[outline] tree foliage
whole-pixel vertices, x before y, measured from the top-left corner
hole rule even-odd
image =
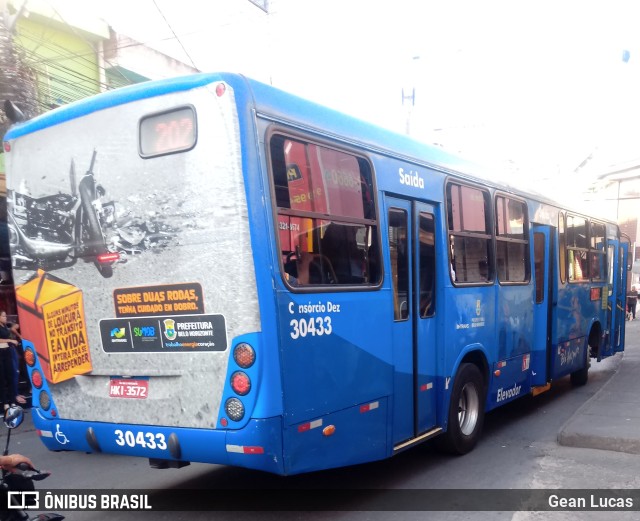
[[[35,76],[31,68],[26,65],[14,43],[14,39],[8,23],[9,14],[0,12],[0,138],[1,140],[12,123],[6,116],[2,107],[5,100],[9,100],[13,102],[20,108],[27,118],[33,117],[38,113],[37,94],[35,86]]]

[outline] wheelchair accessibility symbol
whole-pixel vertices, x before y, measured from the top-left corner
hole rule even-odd
[[[68,443],[69,443],[69,439],[67,437],[60,429],[60,425],[56,423],[56,431],[54,435],[56,441],[60,444],[64,445]]]

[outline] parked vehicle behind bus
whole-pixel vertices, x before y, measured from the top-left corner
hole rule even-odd
[[[34,200],[56,196],[68,182],[69,164],[80,164],[96,150],[92,174],[108,188],[112,210],[100,228],[106,251],[84,249],[78,263],[38,263],[39,249],[29,251],[34,263],[21,263],[21,245],[12,244],[20,319],[33,389],[33,419],[43,443],[50,449],[124,454],[147,457],[154,467],[180,467],[192,461],[236,465],[281,474],[293,474],[384,459],[432,438],[450,453],[465,454],[478,443],[485,413],[520,397],[543,392],[561,377],[585,385],[590,363],[624,350],[627,247],[615,223],[569,209],[548,199],[481,178],[470,164],[439,150],[335,112],[236,74],[200,74],[123,88],[83,100],[13,127],[4,139],[9,191],[28,183]],[[106,257],[112,276],[102,277],[95,268]]]

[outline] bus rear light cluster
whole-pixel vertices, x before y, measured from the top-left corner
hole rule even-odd
[[[238,367],[242,369],[247,369],[254,365],[256,358],[256,354],[254,348],[249,344],[245,342],[241,342],[233,349],[233,358]],[[230,378],[230,387],[235,394],[242,397],[250,393],[252,386],[251,377],[244,371],[238,370],[233,372]],[[242,420],[245,415],[245,407],[241,400],[236,397],[231,397],[225,403],[225,413],[230,420],[237,422]],[[227,418],[222,418],[219,423],[224,427],[228,426]]]
[[[245,369],[250,367],[254,364],[255,360],[255,352],[251,345],[244,343],[240,343],[235,347],[233,355],[235,361],[241,368]]]
[[[240,421],[244,417],[245,411],[244,406],[241,401],[237,398],[229,398],[225,404],[225,411],[227,415],[231,420],[236,421]]]

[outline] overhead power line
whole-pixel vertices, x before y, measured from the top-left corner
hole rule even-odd
[[[52,4],[49,0],[47,2],[58,17],[60,21],[66,25],[77,37],[83,41],[92,48],[96,53],[96,57],[100,54],[95,48],[93,42],[91,42],[83,35],[73,26],[66,21]],[[107,64],[114,70],[119,70],[115,67],[105,58],[103,52],[102,57]],[[121,74],[124,79],[128,82],[128,79]]]
[[[109,90],[117,86],[132,84],[131,80],[127,77],[105,57],[105,50],[96,48],[95,42],[91,41],[62,17],[51,1],[47,0],[57,19],[70,29],[68,30],[89,47],[86,53],[81,50],[75,51],[61,45],[54,40],[54,34],[46,31],[35,31],[23,27],[19,33],[23,43],[20,47],[25,63],[36,72],[34,79],[42,98],[35,101],[42,110],[49,110],[52,106],[68,103],[95,94],[95,88]],[[147,46],[151,43],[175,39],[195,69],[198,69],[191,56],[155,0],[154,4],[173,36],[145,42],[128,41],[123,45],[117,45],[109,50],[117,50],[138,46]],[[122,77],[123,83],[114,86],[114,73]],[[188,31],[183,36],[197,33],[202,31]],[[111,81],[101,80],[110,73]]]
[[[180,39],[167,19],[163,12],[160,8],[155,0],[153,0],[154,5],[155,5],[157,10],[164,20],[166,24],[171,31],[177,41],[195,69],[198,70],[198,68],[195,64],[193,60]]]

